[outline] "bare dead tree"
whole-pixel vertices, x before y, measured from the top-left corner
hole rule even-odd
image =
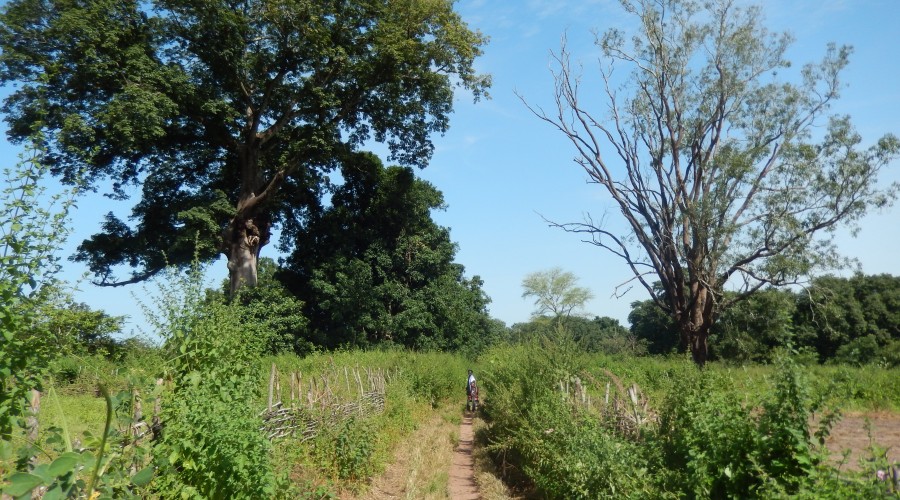
[[[703,5],[690,0],[623,0],[623,7],[638,20],[639,30],[632,38],[616,28],[595,36],[595,43],[602,51],[600,74],[607,110],[597,114],[582,104],[581,74],[574,68],[565,42],[554,56],[555,108],[552,113],[524,102],[535,115],[567,136],[577,151],[575,162],[583,168],[590,182],[602,187],[625,219],[625,231],[594,222],[588,215],[582,223],[550,223],[567,231],[587,235],[585,240],[620,257],[656,303],[673,318],[697,365],[706,363],[709,329],[723,310],[765,286],[780,286],[796,283],[814,271],[843,263],[834,243],[834,229],[840,225],[851,226],[870,208],[888,205],[896,197],[897,185],[878,186],[878,172],[898,156],[900,140],[888,134],[866,149],[847,116],[828,116],[829,104],[839,96],[841,74],[852,49],[830,45],[821,63],[804,65],[796,82],[781,81],[779,71],[790,67],[784,56],[792,37],[765,30],[759,7],[738,8],[733,0],[717,0]],[[623,84],[617,85],[612,71],[621,65],[631,71]],[[823,137],[813,137],[813,128],[825,123]]]

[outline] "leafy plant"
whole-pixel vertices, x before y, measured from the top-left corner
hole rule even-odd
[[[49,458],[48,462],[39,464],[29,471],[21,471],[11,474],[2,492],[15,497],[30,496],[35,491],[45,499],[55,499],[79,497],[92,498],[141,498],[154,475],[154,467],[147,464],[148,447],[134,437],[131,414],[135,393],[130,391],[123,391],[112,397],[105,387],[100,387],[106,403],[104,426],[100,435],[96,437],[90,434],[84,435],[85,440],[78,448],[74,447],[68,427],[63,419],[63,427],[52,427],[46,432],[43,443],[51,448],[45,449],[35,442],[19,451],[25,456],[41,454]],[[50,396],[58,404],[55,393],[51,387]]]
[[[21,425],[30,392],[41,387],[41,376],[54,353],[53,346],[49,345],[38,326],[39,293],[42,288],[53,283],[59,270],[57,252],[68,232],[67,223],[68,214],[74,203],[75,189],[50,196],[40,183],[48,170],[43,164],[43,151],[33,145],[23,156],[16,168],[4,169],[5,184],[0,194],[0,275],[0,389],[0,437],[5,443],[10,440],[13,429]]]
[[[157,333],[165,339],[164,350],[169,356],[166,371],[168,390],[163,394],[162,435],[153,450],[154,461],[160,472],[153,488],[168,495],[211,498],[243,497],[248,498],[264,498],[274,494],[275,482],[268,456],[269,444],[260,431],[261,423],[254,404],[259,398],[256,368],[266,339],[251,338],[241,324],[239,311],[221,302],[205,301],[201,266],[196,265],[183,275],[171,268],[154,299],[155,308],[144,306]]]

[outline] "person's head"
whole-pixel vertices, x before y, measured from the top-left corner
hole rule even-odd
[[[470,368],[468,371],[469,376],[470,375],[474,374],[473,373],[473,372]]]

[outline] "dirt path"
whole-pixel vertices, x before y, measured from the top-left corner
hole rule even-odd
[[[481,498],[476,484],[473,451],[474,434],[471,416],[465,415],[459,425],[454,424],[458,419],[455,407],[441,410],[421,425],[396,448],[393,460],[384,473],[374,479],[366,492],[356,495],[348,491],[339,495],[342,500],[378,500],[401,499],[417,500],[474,499]]]
[[[454,500],[470,500],[480,498],[475,480],[473,449],[474,435],[471,415],[465,414],[459,428],[459,441],[454,451],[449,474],[449,488],[450,498]]]

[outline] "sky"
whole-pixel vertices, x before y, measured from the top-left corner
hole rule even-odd
[[[447,208],[432,215],[437,223],[451,229],[451,239],[458,244],[457,261],[465,266],[467,277],[480,276],[490,300],[489,313],[509,325],[528,320],[535,307],[532,301],[522,297],[522,280],[527,274],[557,267],[574,274],[594,296],[583,311],[592,316],[611,316],[626,325],[631,302],[648,299],[647,292],[638,286],[619,297],[631,275],[621,259],[545,222],[582,222],[586,214],[615,223],[617,215],[599,186],[586,184],[584,172],[573,161],[575,150],[561,134],[534,116],[525,104],[553,109],[553,78],[550,71],[551,51],[558,51],[564,35],[573,60],[581,63],[586,80],[597,75],[599,51],[593,44],[593,33],[630,26],[617,0],[460,0],[455,7],[466,23],[491,38],[476,66],[479,72],[492,74],[491,98],[475,103],[467,92],[458,93],[448,133],[434,137],[435,153],[429,166],[417,173],[443,192]],[[829,42],[853,45],[855,50],[843,77],[846,86],[831,112],[850,115],[866,145],[888,132],[900,134],[900,87],[900,0],[769,0],[762,3],[768,29],[789,32],[796,38],[787,55],[798,66],[821,59]],[[866,216],[855,239],[846,230],[838,233],[840,251],[859,260],[863,272],[900,275],[900,261],[896,257],[900,242],[900,205]],[[146,323],[137,302],[146,297],[147,287],[101,288],[80,279],[77,300],[113,315],[128,315],[125,334]],[[97,197],[81,199],[63,255],[68,257],[80,241],[99,230],[102,214],[113,209],[126,218],[128,207]],[[66,261],[63,277],[75,283],[87,271],[84,265]],[[208,273],[211,284],[228,277],[224,259],[211,266]],[[900,181],[900,162],[894,162],[882,175],[882,183]],[[15,149],[5,144],[0,147],[0,159],[15,162]],[[273,244],[263,248],[262,257],[279,257]],[[582,89],[587,100],[601,89],[587,85]]]

